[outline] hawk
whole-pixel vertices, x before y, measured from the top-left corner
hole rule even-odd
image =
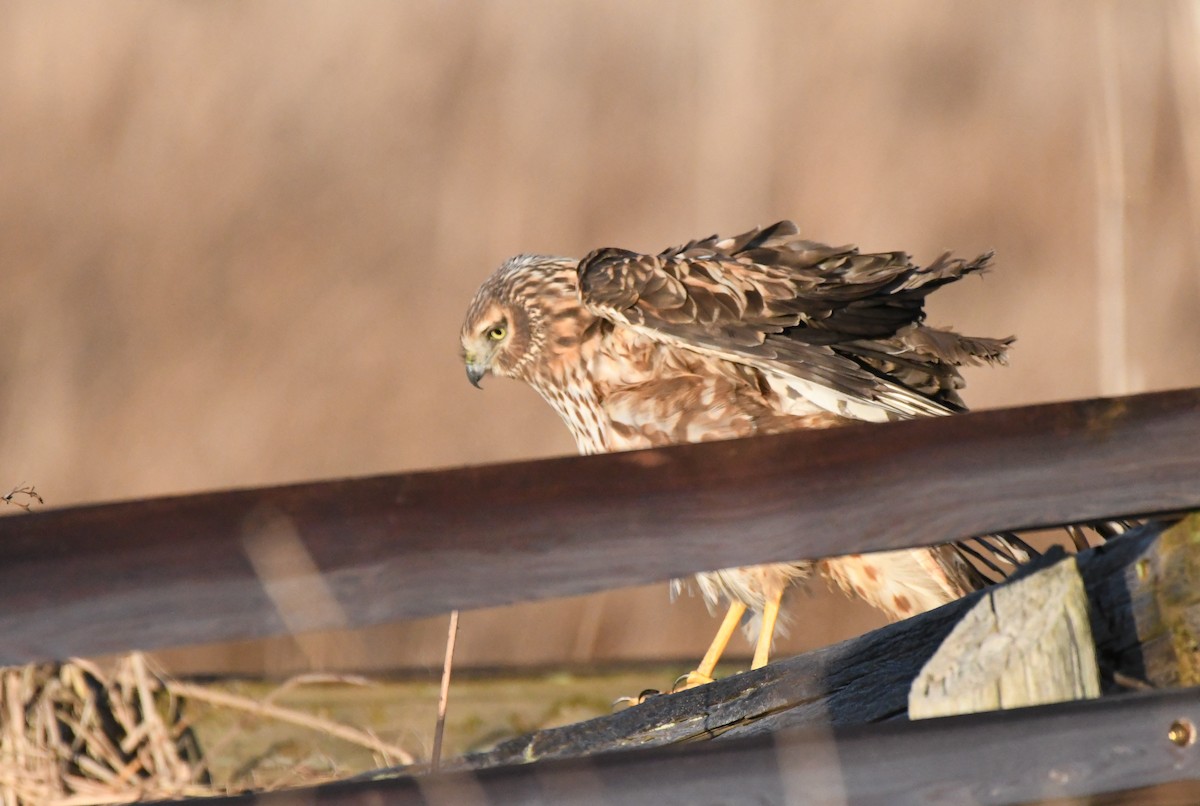
[[[944,254],[927,267],[915,266],[903,252],[864,254],[852,246],[834,247],[801,238],[793,222],[783,221],[730,238],[708,237],[651,256],[612,247],[593,251],[581,260],[528,254],[511,257],[481,285],[468,309],[460,337],[468,378],[476,387],[486,374],[519,379],[531,385],[565,421],[581,453],[590,454],[846,425],[962,412],[960,365],[1003,363],[1011,339],[969,337],[924,324],[924,299],[937,288],[987,268],[991,253],[966,261]],[[725,603],[729,610],[714,642],[684,687],[711,681],[715,664],[749,608],[748,635],[757,633],[752,669],[766,665],[784,591],[795,581],[818,575],[897,620],[936,607],[988,583],[953,545],[798,562],[776,563],[697,574],[696,581],[710,609]]]

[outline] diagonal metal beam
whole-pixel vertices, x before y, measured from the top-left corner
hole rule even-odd
[[[449,611],[639,584],[714,568],[942,542],[988,532],[1200,507],[1200,388],[1111,399],[1081,401],[593,457],[576,457],[115,503],[0,518],[0,663],[263,636],[288,631],[373,624]]]

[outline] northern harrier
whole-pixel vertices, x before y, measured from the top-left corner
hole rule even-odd
[[[468,379],[477,386],[487,373],[526,381],[560,414],[584,454],[837,426],[857,421],[877,422],[962,411],[960,365],[1003,362],[1010,339],[973,338],[923,324],[925,297],[937,288],[986,268],[990,253],[969,262],[943,255],[926,268],[915,266],[904,252],[861,254],[852,246],[833,247],[800,238],[795,224],[785,221],[726,239],[714,236],[651,256],[613,248],[596,250],[581,260],[525,254],[508,260],[480,287],[468,309],[461,336]],[[697,574],[697,584],[710,606],[729,603],[728,615],[703,661],[687,678],[688,686],[710,681],[714,665],[749,607],[754,613],[749,630],[758,629],[753,669],[767,663],[781,597],[791,582],[817,573],[896,619],[937,607],[983,585],[986,581],[953,547],[945,546],[801,562],[778,563]]]

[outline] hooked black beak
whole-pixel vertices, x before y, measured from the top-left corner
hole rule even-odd
[[[480,382],[486,373],[487,369],[475,364],[467,363],[466,368],[467,378],[474,387],[478,389],[482,389]]]

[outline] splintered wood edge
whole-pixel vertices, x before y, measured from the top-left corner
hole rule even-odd
[[[1090,625],[1088,598],[1074,558],[1069,557],[1027,578],[988,591],[962,619],[914,679],[909,693],[909,717],[915,719],[971,713],[1094,698],[1100,696],[1100,677]]]

